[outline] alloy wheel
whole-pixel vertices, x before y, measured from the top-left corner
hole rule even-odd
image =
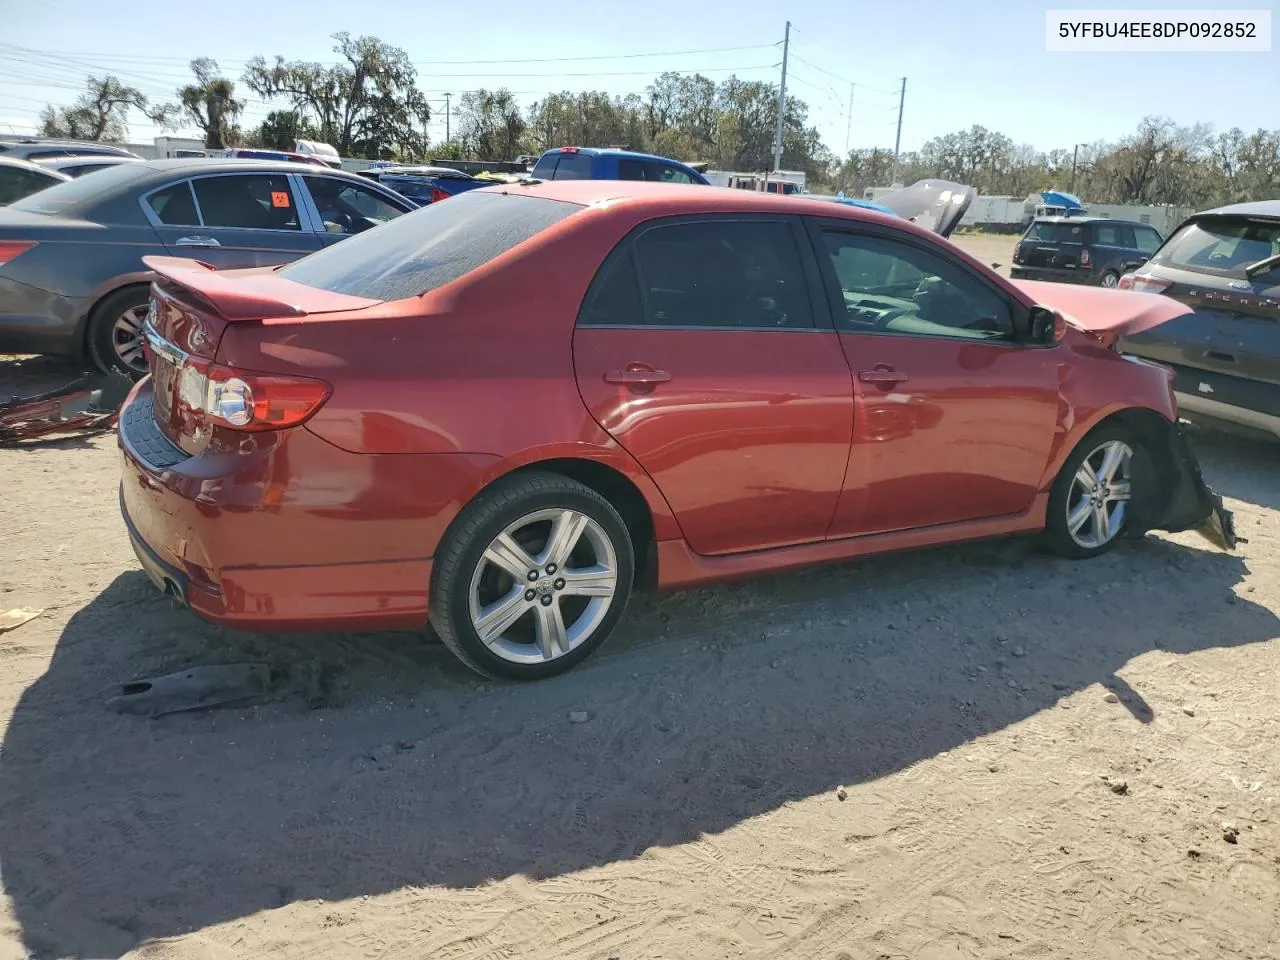
[[[144,327],[148,311],[148,304],[142,304],[128,309],[119,315],[113,325],[111,333],[111,345],[115,359],[133,373],[145,373],[147,369],[147,362],[143,346]]]
[[[1101,286],[1108,288],[1113,288],[1117,286],[1118,282],[1118,277],[1113,273],[1108,272],[1102,277]]]
[[[1107,440],[1086,456],[1072,479],[1066,502],[1066,524],[1068,533],[1078,546],[1091,550],[1101,547],[1112,541],[1122,532],[1131,491],[1132,448],[1120,440]]]
[[[471,623],[478,637],[493,654],[511,663],[532,664],[559,659],[589,639],[607,615],[618,589],[618,562],[615,547],[601,525],[586,514],[569,509],[554,508],[535,511],[507,525],[487,546],[471,577],[468,594]]]

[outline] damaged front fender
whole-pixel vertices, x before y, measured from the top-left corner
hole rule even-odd
[[[1199,463],[1180,426],[1160,419],[1158,426],[1150,422],[1144,423],[1141,431],[1144,456],[1134,457],[1133,488],[1144,493],[1132,500],[1128,527],[1131,536],[1141,536],[1152,530],[1175,532],[1194,530],[1222,550],[1231,550],[1244,541],[1236,535],[1232,513],[1225,508],[1222,498],[1205,483]]]

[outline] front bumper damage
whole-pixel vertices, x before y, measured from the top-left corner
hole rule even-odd
[[[1133,479],[1135,489],[1149,491],[1150,495],[1132,500],[1129,528],[1130,536],[1142,536],[1152,530],[1175,532],[1194,530],[1220,549],[1231,550],[1246,541],[1236,535],[1233,517],[1220,496],[1205,483],[1199,463],[1182,429],[1175,423],[1160,431],[1161,436],[1148,435],[1143,457],[1135,457]]]

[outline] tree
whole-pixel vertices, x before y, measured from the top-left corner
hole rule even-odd
[[[293,150],[297,139],[319,140],[321,135],[317,128],[295,110],[271,111],[254,132],[243,138],[246,145],[277,150]]]
[[[494,91],[483,89],[464,93],[459,102],[458,136],[468,154],[479,159],[509,160],[519,153],[520,142],[528,126],[511,91],[504,87]]]
[[[46,106],[41,113],[39,133],[44,136],[89,140],[124,141],[128,132],[127,121],[130,110],[135,108],[147,113],[149,118],[165,126],[170,120],[165,108],[151,109],[147,98],[136,88],[125,85],[119,78],[109,75],[99,78],[91,75],[87,78],[86,89],[70,107]]]
[[[260,56],[248,62],[243,78],[246,85],[263,99],[286,98],[300,116],[314,122],[322,139],[334,145],[342,155],[376,157],[391,154],[410,161],[425,157],[430,109],[425,96],[416,86],[416,73],[405,51],[370,36],[354,38],[343,32],[334,34],[335,50],[344,61],[332,66],[300,61],[289,62],[279,55],[271,66]]]
[[[189,63],[196,82],[182,87],[178,91],[179,103],[168,108],[200,129],[204,135],[206,148],[220,149],[231,145],[239,140],[239,130],[235,123],[244,108],[244,101],[236,99],[233,81],[220,75],[217,62],[209,58],[197,58]]]

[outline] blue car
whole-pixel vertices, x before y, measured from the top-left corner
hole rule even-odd
[[[537,161],[531,173],[532,178],[542,180],[590,179],[595,180],[632,180],[709,185],[709,181],[700,173],[687,165],[668,158],[622,150],[566,146],[546,151]]]

